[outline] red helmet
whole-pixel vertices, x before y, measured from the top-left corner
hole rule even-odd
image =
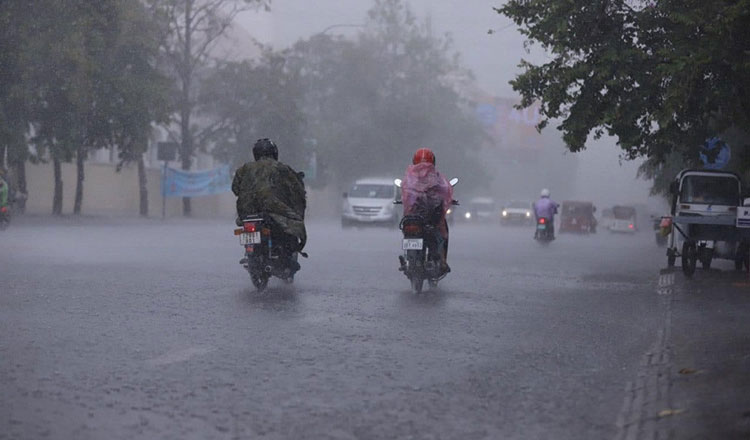
[[[419,163],[425,162],[429,162],[435,165],[435,155],[430,149],[426,148],[421,148],[416,151],[413,157],[413,164],[415,165]]]

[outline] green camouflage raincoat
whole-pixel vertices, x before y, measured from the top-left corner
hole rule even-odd
[[[306,194],[302,177],[290,167],[278,161],[266,158],[262,158],[258,161],[247,163],[237,170],[232,185],[232,191],[237,197],[237,212],[240,219],[253,214],[266,214],[288,234],[297,237],[300,242],[300,250],[304,247],[307,238],[304,220],[306,205]]]

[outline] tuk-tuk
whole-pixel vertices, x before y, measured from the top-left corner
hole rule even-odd
[[[667,250],[668,266],[674,266],[677,256],[681,257],[683,273],[691,277],[695,270],[697,261],[700,260],[704,269],[709,269],[714,258],[720,258],[738,261],[738,248],[739,234],[735,225],[738,206],[742,206],[741,191],[742,185],[739,176],[731,172],[708,170],[687,169],[680,172],[670,186],[672,198],[671,208],[673,224],[669,237]]]
[[[597,221],[594,216],[596,209],[592,202],[576,201],[563,201],[561,211],[559,232],[585,233],[596,233]]]

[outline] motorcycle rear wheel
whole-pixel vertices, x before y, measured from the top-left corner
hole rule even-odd
[[[422,277],[418,276],[412,276],[410,279],[412,288],[414,292],[418,294],[422,292],[424,279]]]
[[[269,277],[268,275],[263,273],[264,274],[251,274],[251,280],[253,284],[256,288],[258,292],[262,292],[266,288],[268,283]]]

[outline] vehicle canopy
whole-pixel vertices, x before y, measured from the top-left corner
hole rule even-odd
[[[590,216],[595,212],[595,208],[592,202],[574,201],[562,201],[562,215],[569,216]]]
[[[676,209],[678,204],[705,205],[738,206],[742,205],[741,192],[741,180],[737,174],[730,172],[710,170],[702,170],[688,169],[680,172],[670,187],[673,197],[673,213]]]
[[[636,218],[636,209],[631,206],[615,206],[612,208],[612,212],[615,219],[622,220],[628,220]]]

